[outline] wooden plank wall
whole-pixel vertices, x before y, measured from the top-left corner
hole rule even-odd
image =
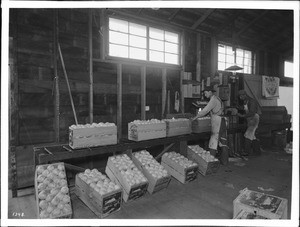
[[[17,91],[18,107],[14,120],[18,123],[18,130],[14,130],[18,148],[17,153],[18,178],[24,180],[20,182],[19,187],[27,186],[31,182],[34,170],[32,160],[33,156],[32,145],[60,142],[68,143],[68,127],[75,123],[67,87],[60,59],[55,56],[55,32],[57,32],[57,38],[61,48],[73,98],[79,124],[89,123],[90,116],[89,111],[89,80],[89,62],[89,9],[57,9],[57,17],[53,9],[11,9],[11,13],[16,13],[17,17],[10,21],[10,26],[16,28],[16,33],[11,32],[10,36],[16,43],[16,73],[18,81]],[[112,122],[117,123],[118,97],[117,78],[117,63],[100,62],[107,50],[103,49],[105,45],[104,29],[99,28],[104,25],[105,16],[100,15],[100,11],[94,10],[92,18],[93,68],[93,122]],[[127,137],[127,125],[130,121],[141,118],[141,67],[122,63],[122,132],[123,136]],[[146,106],[151,107],[146,113],[145,119],[150,119],[154,118],[161,119],[162,107],[162,77],[163,67],[147,66],[146,71]],[[175,91],[180,91],[180,70],[166,69],[166,89],[165,100],[169,107],[165,106],[165,111],[174,112],[174,103]],[[196,34],[190,33],[184,45],[188,45],[189,51],[184,52],[189,66],[188,71],[196,71],[195,60],[197,56],[194,49]],[[59,103],[59,138],[55,130],[58,126],[56,119],[57,109],[55,98],[56,92],[55,85],[56,67],[57,71],[59,93],[58,97]],[[207,60],[202,62],[206,65]],[[205,67],[200,67],[205,71]],[[57,23],[57,27],[53,24]]]

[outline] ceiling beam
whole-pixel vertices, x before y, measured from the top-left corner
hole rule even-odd
[[[215,36],[216,36],[222,32],[223,30],[229,26],[231,26],[236,19],[244,13],[244,10],[238,10],[238,12],[237,12],[231,16],[226,20],[226,19],[221,23],[218,29],[214,32],[213,31],[214,35]]]
[[[237,33],[236,35],[238,36],[242,34],[243,33],[255,23],[268,13],[268,11],[266,10],[263,12],[253,20],[245,26],[238,32]]]
[[[179,8],[175,10],[168,19],[168,21],[172,21],[181,10],[181,8]]]
[[[168,26],[168,27],[177,29],[181,29],[192,32],[204,34],[210,37],[211,35],[209,32],[198,29],[191,29],[190,27],[179,24],[172,21],[165,20],[161,19],[156,18],[158,17],[153,17],[146,15],[141,16],[131,12],[127,12],[123,10],[118,9],[113,9],[111,8],[106,10],[112,13],[117,14],[141,21],[147,22],[147,23],[151,24],[155,23],[159,23],[162,25]]]
[[[137,14],[140,15],[143,9],[142,7],[141,10],[140,8]]]
[[[200,17],[191,27],[193,29],[195,29],[209,17],[215,10],[216,9],[208,9],[205,13],[205,14]]]
[[[272,38],[264,41],[262,42],[261,43],[258,47],[258,49],[261,49],[269,45],[270,45],[278,40],[280,40],[284,34],[290,30],[290,27],[282,26],[278,29],[278,31],[277,35],[272,36]]]

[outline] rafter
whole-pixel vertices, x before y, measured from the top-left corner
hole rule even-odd
[[[239,32],[238,31],[236,35],[238,36],[242,34],[243,33],[254,24],[269,12],[266,10],[263,12],[253,20],[245,26],[244,26],[243,30],[242,28]]]
[[[205,13],[205,14],[200,17],[191,27],[193,29],[195,29],[209,17],[215,10],[216,9],[208,9]]]
[[[168,21],[172,21],[181,10],[179,7],[178,9],[176,9],[168,19]]]
[[[220,33],[226,28],[231,25],[232,25],[235,20],[245,12],[243,10],[239,10],[239,11],[235,13],[235,14],[231,16],[221,24],[220,23],[219,29],[212,33],[214,33],[214,36],[216,36]]]

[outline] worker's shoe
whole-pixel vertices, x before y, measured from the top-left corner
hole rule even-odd
[[[254,139],[256,140],[253,140],[253,154],[256,155],[261,155],[260,142],[258,139]]]
[[[212,156],[216,157],[217,151],[217,150],[209,148],[209,151]]]

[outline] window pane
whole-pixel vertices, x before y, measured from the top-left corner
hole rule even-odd
[[[144,49],[142,49],[130,47],[129,50],[129,58],[142,60],[146,60],[146,50]]]
[[[224,53],[225,55],[225,46],[221,44],[219,44],[218,47],[218,52],[220,53]]]
[[[239,49],[236,50],[236,55],[240,57],[243,57],[243,50]]]
[[[178,45],[176,44],[169,43],[165,42],[165,52],[174,53],[174,54],[178,54]]]
[[[231,55],[233,55],[233,51],[232,47],[228,46],[226,46],[226,54]]]
[[[149,44],[150,49],[155,50],[164,51],[164,43],[165,42],[161,41],[150,39]]]
[[[243,65],[243,58],[239,57],[236,57],[236,61],[237,65]]]
[[[245,58],[244,61],[244,65],[247,66],[251,66],[251,59]]]
[[[218,54],[218,61],[221,62],[225,62],[225,54],[219,53]]]
[[[218,70],[225,70],[225,63],[221,62],[218,62]]]
[[[130,38],[129,42],[130,40],[129,45],[132,46],[137,47],[144,48],[146,49],[147,47],[146,38],[144,38],[136,36],[130,35],[129,40]]]
[[[153,28],[150,27],[149,32],[150,38],[158,39],[160,40],[164,40],[164,31],[159,29]]]
[[[178,34],[165,31],[165,40],[169,42],[177,43],[179,42],[178,38]]]
[[[117,57],[121,57],[128,58],[128,47],[126,46],[122,46],[113,44],[109,44],[109,55]]]
[[[128,45],[128,36],[127,34],[111,31],[109,31],[109,42],[112,43],[119,44]]]
[[[129,33],[132,34],[146,37],[146,26],[144,26],[137,24],[133,23],[129,23]]]
[[[234,56],[232,55],[226,55],[226,62],[229,63],[233,64],[234,62]]]
[[[164,62],[164,54],[163,52],[159,52],[150,50],[149,56],[149,60],[152,61],[160,62]]]
[[[174,54],[170,54],[166,53],[165,56],[165,63],[176,64],[178,64],[178,55]]]
[[[251,52],[249,51],[245,51],[245,58],[251,58]]]
[[[284,64],[284,75],[285,77],[289,77],[293,78],[293,62],[291,62],[285,61]]]
[[[128,22],[123,20],[119,20],[114,18],[110,18],[109,21],[109,29],[112,30],[128,33]]]

